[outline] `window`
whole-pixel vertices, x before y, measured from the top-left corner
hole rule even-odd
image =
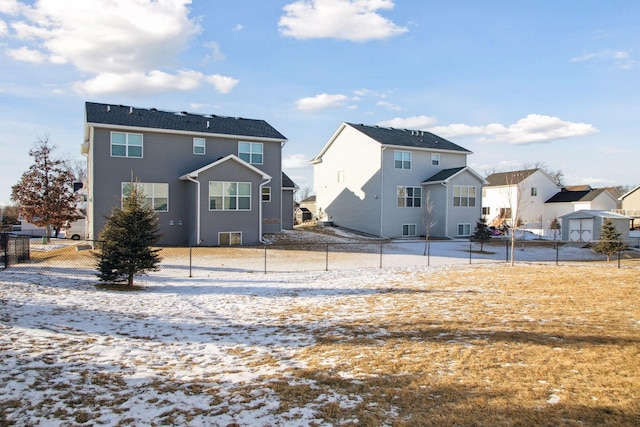
[[[218,237],[219,245],[221,246],[242,245],[242,232],[219,232]]]
[[[165,183],[137,183],[139,192],[140,190],[143,195],[143,204],[152,207],[153,210],[157,212],[168,212],[168,194],[169,184]],[[132,183],[122,183],[121,190],[121,195],[123,199],[131,194]]]
[[[458,207],[476,207],[476,186],[453,186],[453,206]]]
[[[238,151],[238,156],[243,160],[248,163],[253,164],[263,164],[263,144],[261,143],[239,142]]]
[[[462,224],[462,223],[457,225],[458,232],[458,236],[470,236],[471,234],[471,224]]]
[[[247,182],[231,182],[209,181],[209,210],[251,210],[251,183]]]
[[[111,132],[111,157],[122,157],[143,158],[143,135],[141,134],[124,133],[118,132]]]
[[[412,156],[410,151],[406,151],[394,150],[394,167],[397,169],[411,169],[411,158]]]
[[[402,227],[402,236],[416,236],[416,224],[403,224]]]
[[[431,154],[431,162],[432,166],[439,166],[440,164],[440,154],[434,154]]]
[[[482,215],[490,215],[490,207],[482,207]]]
[[[206,154],[206,142],[205,138],[193,138],[193,154],[202,155]]]
[[[344,170],[339,170],[337,173],[337,182],[339,183],[343,183],[344,181]]]
[[[271,187],[262,187],[262,201],[265,202],[270,202],[271,200]]]
[[[397,187],[397,207],[421,207],[421,187]]]
[[[531,196],[537,196],[538,192],[537,193],[537,189],[536,187],[532,187],[531,190]]]

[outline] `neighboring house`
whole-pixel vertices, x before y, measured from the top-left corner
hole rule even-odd
[[[608,219],[615,225],[617,230],[621,234],[621,238],[624,242],[629,240],[629,230],[630,218],[625,216],[608,211],[590,210],[581,210],[569,213],[559,217],[561,222],[561,230],[562,240],[578,242],[588,242],[599,239],[603,223]]]
[[[305,222],[310,221],[313,219],[313,215],[311,211],[307,208],[303,207],[298,207],[295,212],[295,220],[296,224],[301,224]]]
[[[146,201],[158,215],[161,235],[160,245],[205,245],[255,244],[261,241],[263,233],[276,233],[292,227],[294,183],[281,171],[281,154],[286,138],[265,121],[241,118],[173,112],[86,102],[85,137],[81,152],[87,156],[87,227],[90,239],[97,239],[111,211],[131,189],[132,182],[142,190]]]
[[[569,190],[576,187],[565,187],[546,201],[546,218],[558,218],[568,213],[581,210],[588,210],[593,211],[597,210],[604,211],[611,211],[616,209],[617,205],[617,200],[606,188],[594,189],[588,186],[584,186],[580,190]]]
[[[618,198],[621,203],[620,209],[615,211],[620,214],[628,216],[632,219],[631,227],[633,228],[637,227],[640,222],[640,185],[639,185],[623,195]]]
[[[311,162],[314,166],[314,183],[316,198],[316,216],[319,221],[328,221],[340,226],[378,236],[389,237],[407,237],[422,236],[426,235],[425,216],[427,197],[433,206],[432,219],[435,223],[428,233],[435,237],[468,237],[473,231],[480,216],[481,200],[481,189],[485,182],[483,178],[467,166],[467,157],[470,151],[429,132],[347,123],[342,123],[320,152]]]
[[[312,214],[317,211],[316,210],[316,196],[312,195],[300,201],[299,206],[301,208],[305,208],[311,212]]]
[[[546,173],[540,168],[490,174],[487,178],[488,185],[484,187],[482,201],[482,214],[489,226],[501,227],[505,225],[510,227],[514,226],[515,217],[519,217],[520,223],[515,225],[527,228],[543,229],[548,227],[553,217],[549,217],[545,211],[545,202],[560,190],[560,186]]]

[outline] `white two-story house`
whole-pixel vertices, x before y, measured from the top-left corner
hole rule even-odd
[[[430,132],[346,123],[342,123],[312,162],[314,169],[314,188],[316,195],[316,215],[319,220],[329,221],[336,225],[381,237],[416,237],[428,234],[435,237],[469,237],[481,215],[481,201],[482,187],[486,182],[480,175],[467,166],[467,157],[472,152]],[[430,214],[426,208],[432,206]]]
[[[561,190],[560,186],[546,173],[541,168],[532,169],[495,173],[487,177],[488,184],[483,191],[483,198],[482,213],[489,226],[500,227],[504,225],[511,227],[515,225],[538,229],[548,228],[550,222],[553,218],[549,217],[544,203]],[[517,217],[519,224],[515,224]]]

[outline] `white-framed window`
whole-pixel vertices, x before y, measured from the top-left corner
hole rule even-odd
[[[397,186],[397,207],[421,207],[421,187],[409,187]]]
[[[271,200],[271,187],[262,186],[262,201],[265,202],[270,202]]]
[[[129,196],[133,185],[137,185],[139,191],[141,191],[143,195],[143,204],[150,206],[156,212],[168,212],[169,192],[169,183],[137,183],[123,182],[121,185],[121,193],[122,199]]]
[[[470,236],[471,234],[471,224],[467,223],[461,223],[457,225],[457,235],[460,236]]]
[[[209,210],[251,210],[251,182],[235,182],[209,181]]]
[[[118,157],[143,158],[143,134],[140,134],[117,132],[111,132],[111,157]]]
[[[454,185],[453,190],[453,206],[458,207],[476,207],[476,186],[466,186]]]
[[[439,166],[440,164],[440,154],[436,153],[432,153],[431,156],[431,162],[432,166]]]
[[[394,150],[394,167],[397,169],[411,169],[412,153],[409,151]]]
[[[194,137],[193,140],[193,154],[200,155],[205,155],[206,153],[206,139],[204,138],[198,138]]]
[[[224,246],[241,245],[242,243],[242,232],[218,232],[218,241],[220,246]]]
[[[537,187],[532,187],[531,190],[531,196],[536,196],[538,195],[538,191]]]
[[[253,164],[263,164],[263,143],[243,142],[239,142],[238,147],[238,156],[243,160],[248,163]]]
[[[403,224],[402,227],[402,236],[416,236],[416,224]]]

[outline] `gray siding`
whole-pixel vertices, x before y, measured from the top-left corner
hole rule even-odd
[[[129,133],[143,133],[143,158],[112,157],[110,152],[111,130],[103,128],[94,128],[89,156],[93,163],[90,167],[93,176],[90,185],[89,203],[92,203],[93,220],[90,231],[95,239],[104,226],[106,217],[110,214],[112,207],[120,204],[122,182],[138,181],[148,183],[169,183],[169,212],[157,212],[162,235],[161,244],[170,245],[184,245],[188,243],[195,243],[195,184],[187,181],[181,181],[179,177],[212,163],[217,160],[230,154],[238,155],[238,139],[213,138],[206,135],[196,135],[206,139],[206,155],[193,154],[193,135],[175,134],[134,130]],[[272,177],[272,202],[264,204],[264,218],[277,219],[277,223],[270,223],[268,228],[280,232],[281,202],[281,143],[277,141],[262,141],[264,150],[264,165],[254,165]],[[243,218],[242,222],[247,229],[232,231],[243,231],[244,242],[258,242],[260,237],[255,235],[259,230],[258,208],[252,210],[251,218],[255,222],[250,228]],[[208,209],[208,183],[201,188],[201,197],[207,197],[207,202],[202,207]],[[237,224],[230,220],[224,220],[225,227]],[[252,191],[260,191],[259,184],[252,186]],[[251,199],[260,202],[261,196],[257,194]],[[212,244],[212,235],[207,235],[207,242]],[[118,128],[117,132],[127,132]],[[239,181],[237,177],[231,180]]]
[[[259,230],[261,194],[260,185],[262,181],[261,176],[233,161],[226,161],[200,174],[197,179],[201,184],[200,204],[201,210],[201,246],[219,246],[218,233],[225,232],[242,232],[242,244],[256,244],[260,242],[261,235]],[[251,182],[251,210],[209,210],[209,181],[246,182]]]

